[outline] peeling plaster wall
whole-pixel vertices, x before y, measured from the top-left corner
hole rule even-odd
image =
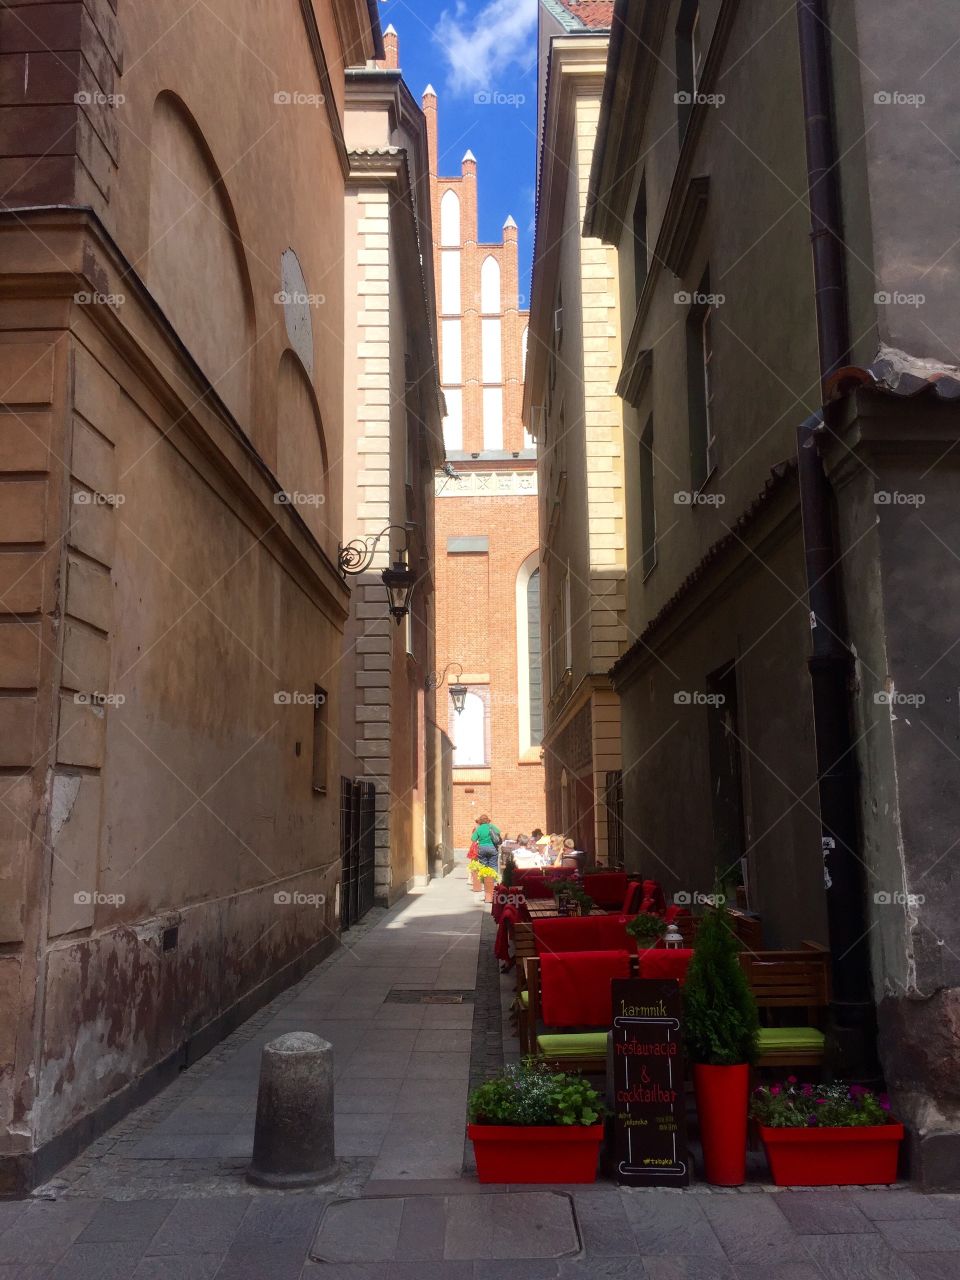
[[[99,6],[96,25],[83,5],[36,2],[12,25],[0,15],[5,54],[26,64],[36,34],[70,56],[56,76],[41,58],[1,89],[39,155],[37,101],[57,102],[79,150],[27,168],[6,146],[0,160],[17,218],[0,221],[0,404],[7,427],[0,434],[0,688],[0,771],[0,1189],[28,1186],[42,1160],[63,1160],[91,1131],[99,1107],[118,1103],[175,1053],[198,1053],[282,984],[337,944],[336,888],[339,877],[338,759],[330,734],[324,790],[315,786],[313,689],[328,689],[327,725],[337,726],[346,595],[332,563],[341,529],[343,170],[331,108],[343,113],[343,58],[333,4],[315,5],[330,80],[324,81],[298,4],[270,14],[255,0],[214,0],[186,13],[172,0],[145,6]],[[275,471],[291,420],[280,373],[284,360],[303,370],[303,490],[322,486],[328,501],[315,512],[277,503]],[[316,309],[291,339],[278,298],[291,252]],[[321,95],[328,101],[316,109],[277,105],[277,88]],[[111,109],[79,108],[73,96],[80,87],[124,98]],[[70,65],[92,82],[70,82]]]

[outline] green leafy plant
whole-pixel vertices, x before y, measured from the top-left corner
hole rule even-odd
[[[528,1058],[520,1063],[506,1067],[500,1074],[472,1091],[468,1100],[468,1116],[472,1123],[484,1125],[527,1126],[552,1126],[595,1125],[604,1113],[603,1104],[597,1091],[582,1076],[550,1072],[541,1064]]]
[[[799,1082],[794,1075],[782,1082],[758,1086],[751,1097],[750,1117],[766,1126],[778,1128],[795,1127],[850,1127],[893,1124],[888,1097],[857,1084],[836,1083],[824,1085]]]
[[[507,857],[504,861],[501,877],[501,884],[506,888],[510,888],[514,883],[516,869],[516,865],[512,857]]]
[[[683,991],[685,1037],[691,1060],[699,1064],[725,1066],[754,1062],[757,1054],[758,1018],[756,1002],[738,960],[740,945],[731,927],[726,910],[721,907],[707,913],[701,921]]]
[[[664,920],[658,916],[645,912],[637,915],[626,923],[626,932],[635,938],[639,943],[651,945],[658,939],[663,937],[666,927]]]
[[[593,909],[595,904],[593,899],[587,894],[576,881],[564,879],[549,881],[551,890],[555,898],[559,901],[561,897],[566,896],[569,901],[577,903],[583,915],[589,915]]]

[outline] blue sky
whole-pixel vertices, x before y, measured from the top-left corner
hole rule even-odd
[[[536,44],[537,0],[382,0],[379,7],[383,28],[392,23],[399,36],[401,69],[417,101],[429,82],[438,94],[440,175],[457,175],[464,152],[471,148],[478,161],[479,232],[482,242],[499,242],[506,214],[512,214],[519,227],[520,292],[528,296],[533,234],[536,134]]]

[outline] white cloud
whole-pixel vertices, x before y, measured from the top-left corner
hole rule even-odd
[[[459,0],[454,11],[445,10],[438,21],[434,38],[442,50],[448,65],[447,84],[454,93],[464,93],[485,90],[507,91],[506,72],[515,67],[527,72],[536,59],[537,0],[491,0],[478,12],[471,12],[464,0]]]

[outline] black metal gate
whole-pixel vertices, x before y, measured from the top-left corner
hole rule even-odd
[[[612,868],[623,869],[624,865],[623,796],[623,771],[606,771],[605,788],[605,802],[607,814],[607,833],[608,865]]]
[[[375,787],[372,782],[352,779],[341,776],[341,850],[340,921],[342,930],[348,929],[358,922],[374,904],[375,833]]]

